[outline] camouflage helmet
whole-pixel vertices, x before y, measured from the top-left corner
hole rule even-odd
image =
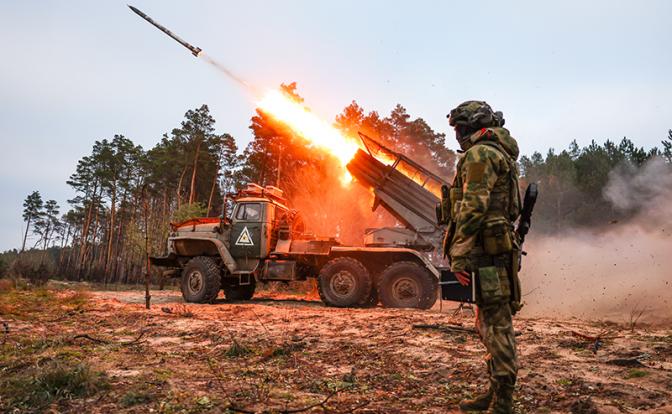
[[[454,127],[459,125],[474,129],[503,126],[504,120],[502,112],[494,112],[490,106],[484,101],[467,101],[462,103],[452,110],[448,116],[450,125]]]

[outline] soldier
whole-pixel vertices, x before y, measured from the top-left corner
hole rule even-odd
[[[484,101],[467,101],[452,110],[448,116],[450,125],[454,127],[457,139],[463,154],[457,165],[457,170],[450,193],[451,220],[444,241],[444,253],[449,257],[452,269],[461,285],[471,284],[471,275],[475,274],[477,311],[476,327],[487,350],[486,362],[490,383],[489,391],[471,400],[464,400],[458,405],[462,411],[487,411],[491,413],[512,413],[512,399],[518,366],[512,317],[520,308],[520,284],[518,280],[520,245],[513,223],[519,217],[521,204],[518,182],[518,167],[516,162],[519,152],[516,141],[503,126],[504,120],[501,112],[496,112]]]

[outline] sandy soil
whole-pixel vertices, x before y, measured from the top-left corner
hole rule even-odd
[[[70,401],[59,406],[61,411],[192,412],[285,412],[315,406],[303,412],[356,413],[449,413],[460,399],[470,396],[486,385],[482,347],[474,333],[441,329],[447,326],[472,327],[473,317],[469,309],[454,313],[452,304],[445,302],[442,310],[330,309],[315,300],[303,300],[289,294],[261,293],[248,303],[229,303],[221,299],[210,305],[184,304],[178,291],[153,292],[151,310],[145,310],[143,292],[134,291],[92,292],[87,305],[78,310],[24,318],[2,315],[13,328],[8,344],[20,336],[61,337],[63,346],[83,350],[81,357],[108,375],[111,388],[92,399]],[[633,331],[622,325],[597,321],[515,318],[521,366],[515,405],[518,413],[618,413],[647,412],[672,413],[672,330],[668,327],[636,326]],[[82,334],[110,343],[101,343],[74,336]],[[129,394],[147,396],[136,400],[127,398]],[[586,337],[605,336],[599,343]],[[143,332],[141,339],[130,344],[122,343],[136,339]],[[437,326],[419,328],[419,324]]]

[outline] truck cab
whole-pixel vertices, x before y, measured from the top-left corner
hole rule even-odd
[[[279,190],[275,193],[275,197],[261,197],[262,190],[259,186],[259,196],[247,196],[237,199],[232,214],[229,244],[232,257],[240,258],[261,259],[267,257],[274,250],[278,240],[278,233],[280,221],[289,214],[289,210],[278,196],[282,194]]]

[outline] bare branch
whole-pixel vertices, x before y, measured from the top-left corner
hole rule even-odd
[[[452,325],[430,324],[414,324],[411,328],[418,329],[432,329],[450,333],[457,332],[474,334],[478,334],[477,333],[476,329],[472,328],[467,328],[460,326]]]
[[[120,342],[114,342],[106,340],[93,337],[87,334],[79,334],[73,337],[72,340],[81,339],[85,339],[95,343],[106,344],[113,344],[117,345],[124,346],[132,345],[140,343],[141,338],[145,335],[146,331],[142,330],[138,336],[134,339],[130,341]]]

